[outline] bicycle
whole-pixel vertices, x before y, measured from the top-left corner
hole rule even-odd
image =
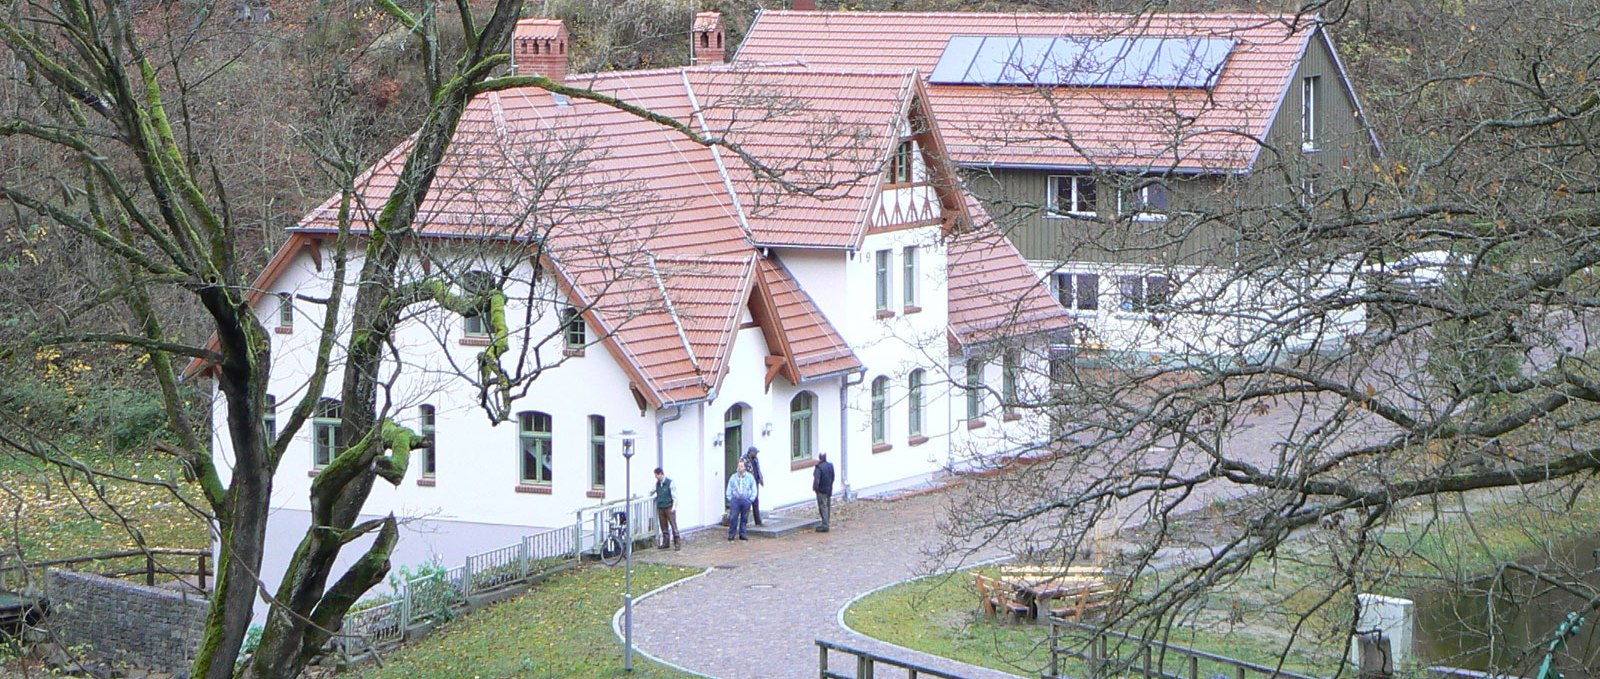
[[[599,555],[602,562],[608,566],[614,566],[622,560],[625,552],[625,542],[628,538],[627,533],[628,516],[626,511],[613,511],[608,520],[606,533],[599,546]]]

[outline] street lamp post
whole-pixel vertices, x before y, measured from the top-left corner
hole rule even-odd
[[[624,607],[624,671],[632,672],[633,641],[632,636],[631,556],[634,539],[633,528],[639,517],[633,516],[631,486],[631,460],[633,456],[636,433],[629,428],[619,432],[623,447],[623,456],[625,460],[625,506],[629,515],[627,527],[627,538],[624,542],[625,570],[625,589],[623,597]]]

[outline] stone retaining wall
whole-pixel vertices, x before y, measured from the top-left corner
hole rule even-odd
[[[176,673],[187,669],[203,632],[207,601],[191,593],[173,591],[85,573],[51,570],[46,578],[50,610],[47,625],[65,647],[87,645],[102,659],[125,662],[148,669]]]

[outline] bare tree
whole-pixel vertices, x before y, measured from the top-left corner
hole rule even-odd
[[[1056,362],[1047,387],[1016,397],[1016,406],[1050,411],[1058,427],[1037,461],[1014,473],[973,480],[953,508],[949,528],[954,537],[979,536],[1035,558],[1071,561],[1115,547],[1133,573],[1163,572],[1135,597],[1121,623],[1162,635],[1176,625],[1216,623],[1204,610],[1209,593],[1300,545],[1310,545],[1328,577],[1297,596],[1299,615],[1276,627],[1285,646],[1311,636],[1317,619],[1338,621],[1327,634],[1337,648],[1354,628],[1354,594],[1391,586],[1417,539],[1383,540],[1381,535],[1436,530],[1428,519],[1508,500],[1553,524],[1569,507],[1593,500],[1592,478],[1600,472],[1593,266],[1599,261],[1600,100],[1590,76],[1600,49],[1600,19],[1583,2],[1469,3],[1460,7],[1321,1],[1303,3],[1299,16],[1321,15],[1343,44],[1386,155],[1304,181],[1300,149],[1265,140],[1253,178],[1274,185],[1266,191],[1240,180],[1154,226],[1125,218],[1085,222],[1081,243],[1143,265],[1172,283],[1161,299],[1122,312],[1138,321],[1136,335],[1079,338],[1075,362]],[[1573,610],[1593,616],[1600,597],[1580,568],[1563,569],[1553,560],[1537,574],[1542,586],[1570,592]],[[1501,652],[1501,669],[1531,676],[1557,631],[1552,628]],[[1064,119],[1031,120],[1029,131],[1069,141],[1077,136]],[[1201,230],[1229,235],[1204,249],[1183,246]],[[1547,549],[1535,528],[1524,541],[1532,553]],[[1167,347],[1157,354],[1117,350],[1150,343]],[[1485,567],[1516,570],[1512,554]],[[1013,203],[1019,212],[1047,207]]]

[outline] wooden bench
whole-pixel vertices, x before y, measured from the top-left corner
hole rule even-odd
[[[980,599],[980,610],[988,617],[998,617],[1002,612],[1009,620],[1019,621],[1030,615],[1031,611],[1030,607],[1017,599],[1014,588],[998,580],[974,572],[974,585]]]
[[[1103,615],[1115,604],[1120,597],[1122,585],[1118,579],[1107,579],[1065,593],[1056,600],[1056,604],[1048,608],[1050,615],[1068,620],[1080,621],[1091,615]]]

